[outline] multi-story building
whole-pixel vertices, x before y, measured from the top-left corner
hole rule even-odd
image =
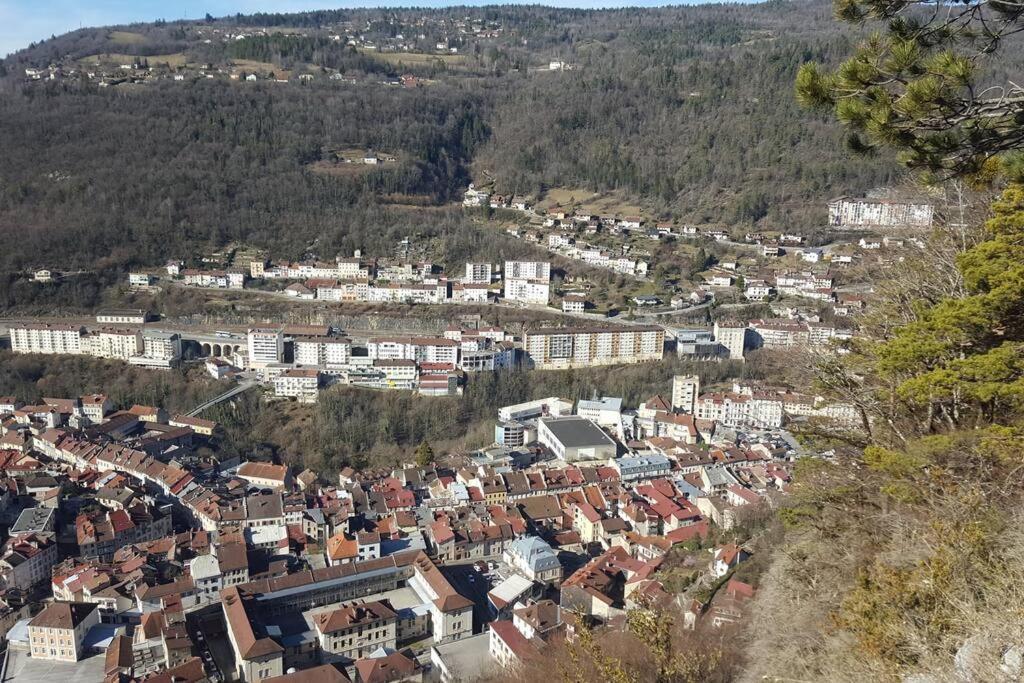
[[[373,360],[373,370],[380,374],[376,385],[382,388],[397,389],[415,389],[418,375],[417,361],[401,358],[388,360],[379,359]]]
[[[328,280],[316,282],[316,297],[323,300],[334,301],[368,301],[370,284],[367,279],[350,279],[346,280]]]
[[[489,284],[492,279],[492,264],[488,263],[465,263],[465,274],[463,280],[464,283],[478,284]]]
[[[559,583],[562,578],[562,566],[555,551],[544,540],[537,536],[524,536],[513,541],[506,549],[503,554],[503,561],[515,571],[530,580],[542,583]]]
[[[852,228],[927,228],[931,226],[934,212],[932,205],[919,202],[902,202],[879,199],[841,197],[829,203],[829,225],[833,227]]]
[[[490,286],[482,283],[457,283],[452,284],[451,303],[476,304],[486,304],[490,302],[491,298]]]
[[[562,308],[563,312],[574,313],[581,313],[585,312],[586,306],[586,301],[585,297],[581,295],[568,294],[563,297],[562,304]]]
[[[284,355],[284,337],[281,329],[261,328],[248,329],[248,361],[251,368],[264,368],[269,365],[282,362]]]
[[[402,359],[411,360],[421,363],[448,363],[456,366],[459,361],[460,342],[441,337],[413,337],[411,338],[379,338],[371,339],[367,345],[368,356],[375,360],[387,360]]]
[[[264,462],[248,461],[241,465],[237,471],[237,476],[256,487],[278,489],[290,489],[293,482],[288,466]]]
[[[340,661],[347,663],[364,657],[380,648],[394,649],[397,641],[397,629],[398,615],[386,601],[371,601],[344,605],[335,609],[318,613],[314,618],[315,633],[319,643],[323,661],[328,662]]]
[[[149,320],[149,315],[147,311],[140,309],[103,309],[98,312],[96,316],[96,322],[103,325],[120,324],[126,324],[141,325],[145,323]]]
[[[776,349],[807,345],[810,339],[810,331],[808,325],[802,322],[784,319],[751,320],[749,326],[753,333],[756,344],[769,349]]]
[[[172,529],[170,515],[160,513],[138,501],[132,508],[78,515],[75,526],[80,556],[86,558],[97,558],[104,561],[109,561],[117,550],[127,545],[152,541],[169,535]]]
[[[100,424],[104,419],[105,415],[113,409],[113,402],[105,394],[90,394],[80,397],[81,413],[91,424]]]
[[[59,354],[83,354],[82,337],[84,330],[81,326],[56,324],[30,324],[22,326],[15,326],[10,328],[11,348],[16,353]]]
[[[324,338],[316,337],[295,337],[293,344],[294,360],[297,365],[323,367],[339,367],[347,365],[351,356],[351,343],[349,339],[333,337]]]
[[[542,280],[546,281],[550,280],[551,267],[549,262],[511,261],[505,261],[503,275],[506,280],[511,279]]]
[[[143,330],[141,334],[142,344],[141,354],[129,358],[129,363],[146,367],[165,368],[171,368],[178,364],[182,354],[181,337],[176,333],[169,333],[156,330]]]
[[[504,281],[504,299],[511,301],[516,301],[529,304],[536,304],[547,305],[550,298],[550,282],[546,280],[523,279],[506,277]]]
[[[36,585],[50,579],[52,566],[58,561],[57,544],[52,538],[29,534],[9,539],[0,558],[0,580],[4,589],[14,588],[28,592]]]
[[[694,413],[697,399],[700,393],[700,380],[698,376],[694,375],[677,375],[673,377],[671,404],[673,409],[689,414]]]
[[[29,622],[28,631],[31,657],[34,659],[76,662],[84,656],[83,642],[89,630],[100,623],[100,612],[98,604],[78,602],[55,602],[49,604]]]
[[[296,368],[285,370],[273,378],[275,396],[296,398],[300,403],[315,403],[319,394],[320,374],[318,370],[310,368]]]
[[[134,356],[140,355],[143,347],[142,333],[136,329],[105,328],[83,337],[83,352],[102,358],[111,358],[127,360]]]
[[[781,427],[783,420],[783,403],[781,399],[771,396],[752,395],[731,393],[709,394],[698,397],[696,413],[697,419],[713,420],[725,426],[733,427],[767,429]]]
[[[672,468],[672,463],[666,456],[655,453],[649,453],[642,455],[626,456],[608,461],[610,466],[619,472],[621,481],[641,481],[670,475]]]
[[[715,341],[727,350],[730,359],[739,360],[743,360],[747,346],[747,330],[746,326],[719,324],[716,320],[713,330]]]
[[[393,282],[370,285],[367,289],[367,301],[378,302],[425,304],[442,304],[448,299],[448,281],[441,281],[433,284],[409,282]]]
[[[537,369],[561,369],[616,364],[629,364],[662,359],[665,333],[663,328],[656,326],[624,326],[619,327],[567,328],[543,328],[527,331],[525,335],[524,350]]]

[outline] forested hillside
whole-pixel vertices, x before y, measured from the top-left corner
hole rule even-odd
[[[834,62],[849,44],[822,2],[775,2],[762,5],[602,11],[515,8],[379,12],[367,10],[247,17],[78,31],[34,46],[5,60],[0,105],[0,235],[19,246],[0,255],[0,270],[7,272],[35,265],[125,268],[241,240],[295,258],[312,249],[323,256],[358,247],[370,252],[385,250],[403,235],[467,230],[458,216],[400,206],[449,203],[470,181],[494,179],[498,190],[540,196],[556,186],[620,192],[660,217],[811,230],[823,222],[825,201],[838,192],[860,192],[895,179],[894,166],[886,160],[844,158],[838,131],[792,103],[791,83],[799,63],[811,58]],[[185,63],[290,70],[290,83],[189,79],[100,87],[85,78],[26,83],[21,75],[27,67],[91,68],[89,60],[109,56],[171,71]],[[336,42],[330,22],[357,23],[367,40],[385,40],[401,31],[422,31],[420,43],[436,40],[430,28],[417,28],[421,14],[443,23],[464,13],[504,31],[484,47],[477,43],[455,56],[417,61]],[[399,163],[356,174],[313,173],[311,166],[344,146],[395,154]],[[212,29],[228,31],[244,26],[271,27],[267,36],[220,42],[201,39]],[[408,71],[425,79],[414,89],[382,85],[380,81]],[[325,69],[362,81],[296,80],[294,73],[323,74]],[[566,64],[563,71],[546,71],[550,59]],[[308,36],[283,35],[304,27]]]

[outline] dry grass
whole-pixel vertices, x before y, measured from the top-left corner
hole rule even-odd
[[[582,212],[603,215],[640,215],[644,213],[644,209],[639,205],[628,200],[622,192],[596,193],[589,190],[577,188],[552,188],[546,192],[544,196],[537,204],[538,209],[547,210],[556,207],[567,208],[574,208]]]
[[[357,48],[359,52],[396,66],[400,65],[417,66],[429,65],[439,61],[450,67],[455,66],[466,66],[470,60],[466,55],[454,54],[438,54],[403,52],[380,52],[375,50],[363,48]]]
[[[108,36],[109,40],[112,42],[123,45],[139,45],[146,42],[146,37],[140,33],[124,31],[112,31]]]
[[[102,53],[82,58],[79,62],[83,65],[98,65],[102,64],[117,65],[136,62],[145,59],[152,66],[165,63],[171,67],[183,66],[188,62],[185,53],[175,53],[147,56],[143,57],[126,53]]]

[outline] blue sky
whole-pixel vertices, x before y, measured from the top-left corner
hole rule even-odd
[[[484,4],[473,0],[450,1],[444,0],[351,0],[340,4],[326,0],[186,0],[175,2],[152,0],[0,0],[0,56],[9,54],[34,42],[81,27],[117,24],[164,19],[198,18],[208,13],[219,16],[241,12],[278,11],[282,12],[341,7],[391,5],[439,6],[447,5]],[[635,4],[651,5],[664,4],[663,0],[545,0],[543,4],[558,6],[596,7]],[[501,0],[488,0],[495,3]]]

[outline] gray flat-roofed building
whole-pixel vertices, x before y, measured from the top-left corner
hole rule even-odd
[[[490,655],[489,649],[490,635],[488,631],[455,642],[432,646],[431,651],[431,661],[442,683],[449,683],[469,679],[481,678],[498,671],[498,666]]]
[[[15,536],[32,533],[51,533],[55,531],[56,519],[56,510],[51,508],[37,507],[26,509],[22,511],[14,525],[10,530],[10,535]]]
[[[599,427],[593,421],[577,416],[569,416],[558,418],[543,418],[538,421],[537,440],[547,447],[559,458],[569,462],[580,460],[607,460],[615,457],[617,450],[616,443]]]

